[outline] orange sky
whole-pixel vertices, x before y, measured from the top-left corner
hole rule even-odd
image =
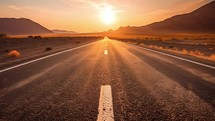
[[[165,19],[174,15],[179,14],[190,12],[199,7],[213,0],[152,0],[1,0],[0,7],[0,17],[4,17],[27,18],[31,19],[50,29],[56,29],[69,30],[79,32],[95,32],[102,31],[110,29],[116,29],[122,26],[140,26]],[[103,21],[101,17],[105,7],[110,6],[114,14],[114,22],[108,25]]]

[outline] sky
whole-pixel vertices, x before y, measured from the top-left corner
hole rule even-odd
[[[214,0],[0,0],[0,18],[28,18],[34,21],[51,30],[55,29],[75,31],[84,33],[91,32],[96,32],[105,31],[111,29],[115,30],[122,26],[141,26],[149,24],[155,22],[160,21],[175,15],[180,14],[187,13],[192,11]]]

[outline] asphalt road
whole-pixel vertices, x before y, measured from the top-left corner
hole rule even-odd
[[[23,121],[37,120],[66,121],[64,120],[79,121],[96,121],[99,113],[100,91],[102,85],[108,85],[112,88],[112,93],[107,93],[112,96],[113,111],[114,115],[113,119],[116,121],[129,121],[158,120],[206,120],[210,121],[215,120],[215,69],[192,63],[179,59],[171,57],[113,40],[105,39],[81,48],[58,54],[30,63],[0,72],[0,121],[4,121],[25,120]]]

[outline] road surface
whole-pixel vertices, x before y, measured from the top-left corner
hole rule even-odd
[[[20,65],[12,65],[5,70],[1,70],[0,75],[0,120],[7,121],[22,120],[26,121],[35,120],[49,120],[53,121],[57,120],[86,121],[106,120],[125,121],[162,120],[206,120],[210,121],[215,120],[215,69],[158,53],[141,48],[105,38],[104,40],[98,41],[83,47],[60,53],[34,61]]]

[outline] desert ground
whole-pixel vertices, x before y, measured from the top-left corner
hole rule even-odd
[[[71,48],[93,42],[101,39],[104,37],[93,36],[95,37],[89,36],[72,36],[68,37],[64,36],[18,36],[11,36],[4,38],[0,38],[0,66],[2,66],[7,65],[11,63],[15,63],[19,61],[28,60],[41,56],[47,55],[53,53]]]
[[[5,65],[22,60],[27,60],[36,57],[64,50],[99,40],[101,40],[104,36],[108,36],[109,38],[117,40],[131,44],[145,47],[173,54],[177,54],[182,56],[186,56],[187,58],[191,58],[193,59],[198,58],[208,61],[212,64],[215,60],[215,34],[209,34],[206,35],[202,34],[188,34],[166,35],[153,35],[117,34],[97,33],[95,34],[86,34],[66,35],[68,34],[60,35],[61,34],[38,36],[35,35],[31,36],[26,35],[16,36],[9,36],[5,38],[0,38],[0,66]],[[9,53],[14,50],[20,53],[20,55],[10,55]]]
[[[184,56],[192,57],[195,57],[211,61],[215,61],[215,34],[205,34],[207,35],[201,34],[186,34],[166,35],[141,35],[129,34],[125,35],[121,34],[110,34],[109,37],[110,38],[114,39],[131,44],[132,44],[158,50],[172,53],[176,54],[180,54]]]

